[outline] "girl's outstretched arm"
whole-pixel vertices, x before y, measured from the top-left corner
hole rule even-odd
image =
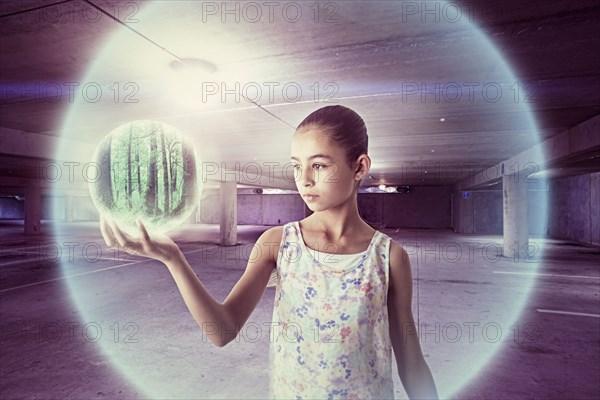
[[[390,276],[388,294],[388,311],[391,340],[398,367],[399,375],[409,399],[438,399],[438,393],[430,370],[423,356],[412,313],[412,274],[410,262],[407,252],[399,244],[392,240],[390,244]]]
[[[205,335],[218,347],[222,347],[235,338],[258,303],[266,287],[272,270],[277,260],[273,258],[273,245],[279,243],[281,230],[276,227],[263,232],[254,246],[245,272],[222,304],[211,296],[195,273],[178,247],[167,236],[160,234],[149,235],[142,223],[138,223],[141,238],[135,238],[122,232],[115,223],[102,220],[101,225],[102,234],[108,246],[113,247],[119,244],[123,249],[131,254],[153,258],[163,262],[168,267],[189,310]]]

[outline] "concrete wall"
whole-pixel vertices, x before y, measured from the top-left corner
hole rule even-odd
[[[64,196],[42,196],[42,202],[41,219],[46,220],[50,220],[65,221],[66,217],[65,200]],[[90,221],[99,219],[98,214],[89,196],[74,196],[73,201],[73,215],[74,221]],[[14,197],[0,197],[0,219],[24,219],[24,200],[19,200]]]
[[[474,204],[475,206],[474,196],[476,192],[461,192],[452,192],[452,225],[455,232],[470,234],[474,233]]]
[[[410,194],[358,194],[359,211],[365,220],[381,227],[453,228],[455,232],[473,234],[502,234],[502,190],[470,191],[470,198],[463,198],[463,192],[453,193],[446,187],[413,187]],[[565,239],[583,243],[600,245],[600,173],[596,173],[549,180],[549,192],[528,190],[529,234],[542,236],[547,233],[551,237]],[[238,224],[243,225],[279,225],[304,218],[304,203],[298,194],[238,194]],[[202,200],[199,215],[190,217],[188,222],[219,223],[219,191],[205,192],[206,197]],[[73,196],[73,221],[98,220],[98,214],[88,196]],[[51,196],[42,196],[42,219],[65,220],[65,200],[60,196],[53,201]],[[24,214],[24,202],[13,197],[0,197],[0,219],[22,219]],[[540,206],[548,195],[548,217],[545,221],[545,208]],[[56,210],[51,210],[53,203]]]
[[[449,187],[435,187],[412,187],[410,193],[386,193],[358,194],[358,200],[359,210],[363,218],[367,221],[383,228],[451,228],[451,212],[450,201],[451,193]]]
[[[0,219],[24,219],[24,200],[19,201],[14,197],[0,197]]]
[[[296,194],[279,194],[275,195],[259,194],[238,194],[237,199],[238,208],[237,213],[239,225],[264,225],[269,226],[280,225],[292,221],[302,219],[304,214],[303,206],[303,202],[300,196]],[[200,214],[200,222],[211,224],[219,224],[219,218],[220,210],[218,193],[213,193],[208,195],[201,201]]]
[[[473,233],[478,234],[502,234],[503,230],[503,198],[502,191],[483,191],[479,192],[476,192],[472,198],[473,204]]]
[[[42,209],[41,220],[50,220],[65,221],[66,217],[65,198],[62,196],[42,196]],[[74,199],[74,203],[77,201]]]
[[[359,212],[367,221],[381,227],[395,228],[400,227],[451,228],[450,190],[445,187],[413,187],[410,194],[358,194]],[[305,214],[305,204],[298,194],[238,194],[238,225],[264,225],[269,226],[280,225],[290,221],[303,219]],[[219,224],[219,191],[213,190],[204,193],[205,197],[200,203],[198,215],[194,215],[187,221],[193,224],[194,220],[202,223]],[[73,196],[73,221],[83,221],[98,220],[98,214],[88,196]],[[51,213],[52,202],[50,197],[43,197],[43,219],[52,218],[65,221],[65,200],[62,196],[55,200],[55,212]],[[0,204],[3,211],[2,218],[23,218],[23,208],[16,199],[4,198]]]
[[[358,201],[359,211],[365,220],[378,226],[394,228],[400,227],[451,228],[450,190],[445,187],[413,187],[410,194],[398,194],[384,193],[376,194],[364,193],[358,195]],[[304,202],[298,194],[280,194],[276,195],[258,194],[238,194],[238,224],[243,225],[247,224],[264,225],[280,225],[290,221],[304,219]],[[201,201],[200,221],[204,223],[219,224],[219,198],[218,193],[214,192]],[[411,210],[403,213],[402,210]]]
[[[549,237],[565,239],[588,244],[600,245],[600,173],[588,174],[554,179],[550,182],[549,221]]]
[[[530,235],[545,236],[589,244],[600,245],[600,173],[589,174],[553,179],[549,180],[549,191],[528,190],[528,219]],[[470,198],[463,198],[463,192],[453,193],[453,224],[455,232],[475,234],[502,234],[502,191],[469,191]],[[543,206],[547,195],[547,208]]]
[[[0,219],[24,219],[24,200],[22,197],[20,200],[14,197],[0,197]],[[53,205],[52,196],[42,196],[42,202],[41,219],[46,220],[65,220],[64,207],[64,198],[57,198],[58,202],[55,204],[56,208],[56,213],[52,209]]]
[[[99,214],[92,201],[89,196],[74,196],[73,201],[73,219],[77,221],[99,221]]]
[[[503,235],[503,194],[502,190],[482,190],[480,191],[469,191],[453,193],[452,197],[453,209],[453,228],[455,232],[469,234],[484,234]],[[537,190],[529,190],[527,195],[528,197],[528,215],[529,235],[544,236],[548,232],[547,222],[545,218],[545,207],[539,206],[544,203],[548,192]],[[464,197],[464,193],[469,193],[468,197]]]

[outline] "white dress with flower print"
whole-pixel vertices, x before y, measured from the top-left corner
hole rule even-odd
[[[367,250],[361,253],[346,255],[330,254],[309,249],[304,242],[298,222],[294,221],[284,225],[277,261],[277,280],[270,340],[270,376],[269,399],[394,399],[391,361],[392,355],[387,308],[387,297],[389,278],[389,249],[391,238],[378,230],[374,235]]]

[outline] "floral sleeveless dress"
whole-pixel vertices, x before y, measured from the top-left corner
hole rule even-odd
[[[391,238],[377,230],[365,252],[341,256],[309,249],[304,242],[298,221],[285,224],[277,260],[277,281],[271,329],[269,356],[271,370],[270,375],[269,399],[394,399],[391,361],[392,353],[387,310],[387,291],[389,280],[389,249]]]

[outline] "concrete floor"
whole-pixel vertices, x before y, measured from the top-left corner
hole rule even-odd
[[[183,302],[168,271],[159,262],[125,255],[113,256],[102,242],[97,223],[43,224],[43,232],[61,231],[60,236],[24,237],[22,222],[0,222],[0,399],[139,399],[143,398],[258,399],[267,396],[269,336],[249,328],[239,341],[220,349],[205,341]],[[383,231],[405,246],[411,255],[414,282],[413,313],[427,333],[422,348],[441,394],[453,392],[451,399],[596,399],[600,394],[600,249],[559,240],[533,238],[544,256],[532,263],[516,263],[510,259],[497,257],[497,246],[503,242],[500,236],[457,235],[450,230],[388,229]],[[251,245],[266,227],[239,226],[239,245],[226,250],[217,246],[218,225],[195,225],[174,236],[201,280],[216,299],[222,301],[243,272]],[[257,327],[270,320],[275,288],[268,288],[247,326]],[[395,371],[397,399],[407,398]],[[502,334],[481,330],[485,323],[501,328]],[[527,299],[522,313],[516,316],[518,299]],[[472,376],[457,392],[457,381]],[[498,353],[489,353],[496,343],[502,346]],[[484,365],[482,361],[487,353],[492,358]],[[475,324],[470,339],[468,323]],[[477,250],[488,244],[486,253]],[[98,247],[103,257],[96,259]]]

